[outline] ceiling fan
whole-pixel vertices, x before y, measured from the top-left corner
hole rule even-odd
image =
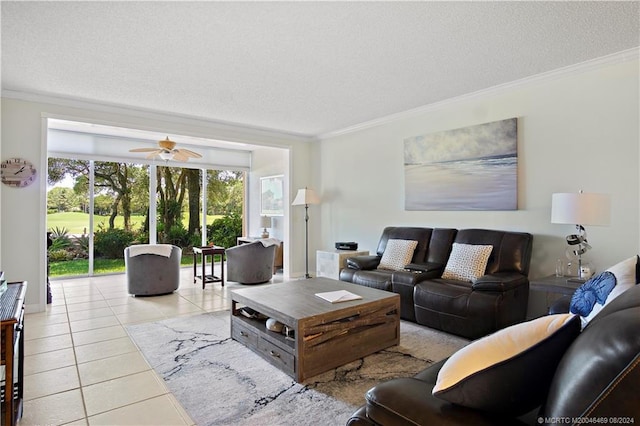
[[[149,159],[157,156],[166,161],[173,159],[179,161],[187,161],[191,158],[201,158],[202,155],[187,149],[181,148],[175,148],[177,142],[171,141],[167,136],[165,140],[158,141],[159,148],[137,148],[129,150],[129,152],[145,152],[150,153],[145,157]]]

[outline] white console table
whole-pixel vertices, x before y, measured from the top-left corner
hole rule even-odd
[[[346,262],[347,258],[351,257],[369,255],[369,251],[355,250],[339,250],[336,249],[332,250],[318,250],[316,254],[316,277],[324,277],[339,280],[339,274],[341,269],[346,267]]]

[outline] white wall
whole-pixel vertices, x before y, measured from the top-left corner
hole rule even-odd
[[[594,248],[586,256],[599,271],[637,253],[639,246],[639,65],[637,56],[619,63],[576,69],[572,72],[524,83],[513,87],[449,102],[361,129],[323,138],[320,147],[321,166],[318,181],[323,200],[320,213],[321,227],[317,247],[332,247],[335,241],[358,241],[359,248],[374,251],[383,228],[390,225],[468,228],[474,227],[531,232],[534,236],[531,278],[554,273],[555,259],[564,257],[566,235],[574,231],[573,226],[550,224],[551,194],[555,192],[602,192],[612,194],[612,221],[609,227],[587,227],[588,239]],[[518,211],[404,211],[403,140],[408,137],[489,122],[518,116]]]
[[[23,189],[3,187],[0,191],[0,268],[5,271],[8,281],[26,280],[29,284],[25,303],[29,312],[45,309],[45,278],[46,278],[46,229],[45,230],[46,204],[46,128],[43,127],[43,116],[282,148],[289,151],[287,167],[291,168],[288,185],[305,186],[309,179],[307,168],[290,167],[293,160],[309,164],[310,146],[308,139],[262,130],[242,128],[206,121],[68,100],[39,97],[26,100],[15,99],[17,97],[10,93],[2,93],[2,158],[23,157],[34,163],[39,173],[39,182]],[[289,238],[287,246],[293,254],[304,250],[304,235],[299,233],[291,234],[289,230],[285,230],[285,237]],[[297,255],[287,262],[288,251],[285,251],[285,262],[293,263],[295,269],[302,270],[305,259]]]
[[[322,205],[310,207],[310,271],[315,271],[315,249],[332,247],[337,240],[356,240],[362,249],[374,250],[383,227],[390,225],[412,225],[461,228],[474,227],[528,231],[535,235],[531,277],[553,273],[555,259],[564,255],[564,237],[573,231],[571,226],[550,224],[550,201],[552,192],[586,191],[611,193],[612,199],[612,224],[608,227],[588,227],[589,241],[594,247],[588,254],[599,270],[638,252],[640,199],[639,194],[639,65],[637,56],[624,62],[587,69],[582,72],[542,79],[498,92],[453,101],[387,120],[382,124],[323,138],[317,145],[302,138],[146,112],[55,99],[22,101],[2,95],[2,159],[20,155],[34,163],[40,171],[40,182],[22,190],[0,188],[0,264],[10,280],[28,280],[27,309],[44,308],[44,286],[46,257],[44,219],[46,212],[44,201],[46,160],[42,123],[43,116],[234,141],[287,149],[285,161],[289,170],[284,183],[290,198],[284,207],[288,209],[297,189],[306,186],[316,189],[322,199]],[[519,210],[500,212],[426,212],[404,211],[403,192],[403,140],[407,137],[488,122],[518,116],[519,164]],[[293,276],[302,275],[304,266],[304,208],[290,208],[290,224],[284,228],[285,264],[289,264]]]
[[[288,150],[273,148],[260,148],[252,152],[251,165],[251,171],[248,175],[248,195],[246,206],[248,214],[247,228],[249,236],[257,237],[261,235],[263,229],[260,225],[261,199],[261,178],[270,176],[283,175],[283,191],[285,202],[285,209],[289,206],[287,202],[290,198],[288,191],[288,179],[289,173]],[[285,240],[285,232],[289,226],[289,222],[288,214],[281,216],[274,216],[272,219],[272,228],[268,230],[271,238],[276,238],[283,241]],[[288,271],[288,262],[284,262],[285,269]]]

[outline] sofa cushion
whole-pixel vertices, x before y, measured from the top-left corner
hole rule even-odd
[[[531,321],[514,325],[473,342],[450,357],[439,372],[433,392],[434,396],[463,406],[497,413],[524,414],[542,403],[552,380],[556,367],[566,350],[580,333],[580,317],[570,314],[561,314],[542,317]]]
[[[417,241],[413,240],[389,239],[378,267],[381,269],[394,270],[403,270],[405,266],[411,262],[415,250],[418,243]]]
[[[591,311],[588,315],[582,317],[582,326],[585,327],[602,309],[605,306],[624,292],[632,287],[636,284],[636,266],[638,259],[637,255],[624,260],[606,270],[606,271],[610,272],[616,277],[616,284],[615,286],[608,295],[604,303],[596,303]]]
[[[442,277],[444,279],[450,279],[470,282],[484,275],[489,257],[493,248],[491,245],[474,245],[457,243],[453,243],[452,250],[444,271]]]

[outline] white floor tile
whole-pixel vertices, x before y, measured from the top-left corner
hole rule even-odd
[[[67,314],[69,321],[79,321],[88,319],[93,318],[97,318],[107,316],[112,316],[113,312],[110,308],[106,307],[107,308],[100,308],[81,311],[71,312]]]
[[[86,406],[87,414],[91,416],[119,408],[154,397],[162,395],[167,393],[166,387],[160,383],[156,375],[151,371],[144,372],[84,387],[83,392]]]
[[[70,334],[60,335],[29,340],[25,339],[25,356],[27,356],[50,351],[73,347],[73,345]],[[25,327],[25,334],[29,334],[31,330],[27,327]]]
[[[89,330],[97,329],[106,327],[115,326],[120,324],[117,318],[113,315],[109,316],[106,316],[70,322],[70,326],[72,333]]]
[[[86,386],[110,380],[145,371],[150,370],[150,367],[142,355],[138,352],[132,352],[120,355],[80,364],[78,365],[78,369],[82,386]]]
[[[75,365],[76,361],[73,348],[67,348],[58,350],[41,353],[24,357],[24,374],[29,375],[56,369]]]
[[[26,401],[57,393],[79,388],[80,386],[76,366],[72,366],[30,375],[24,377],[24,399]]]
[[[132,352],[137,352],[138,350],[136,346],[128,336],[119,338],[75,347],[76,358],[78,363],[79,364],[119,355]]]
[[[45,312],[27,315],[25,322],[25,378],[25,413],[20,425],[44,424],[89,425],[195,425],[192,420],[143,357],[124,329],[123,324],[151,321],[215,310],[229,309],[228,289],[209,285],[205,290],[193,283],[191,267],[181,270],[181,288],[172,294],[154,297],[133,297],[127,293],[126,278],[124,274],[52,281],[53,304],[47,305]]]
[[[35,339],[60,335],[67,334],[70,332],[69,323],[55,323],[57,324],[52,324],[36,326],[30,326],[28,330],[25,328],[25,341]],[[25,326],[27,325],[25,320]]]
[[[71,422],[82,421],[80,424],[87,424],[84,420],[86,416],[81,393],[79,389],[67,391],[27,401],[25,401],[23,408],[23,416],[19,423],[21,425],[58,425],[67,424]]]
[[[182,417],[179,411],[172,405],[171,396],[164,395],[100,414],[93,416],[88,419],[90,425],[104,425],[108,426],[115,425],[150,425],[155,426],[191,425],[193,422]]]
[[[74,345],[83,345],[97,342],[110,340],[127,336],[126,332],[122,326],[111,326],[93,330],[82,331],[72,334]]]

